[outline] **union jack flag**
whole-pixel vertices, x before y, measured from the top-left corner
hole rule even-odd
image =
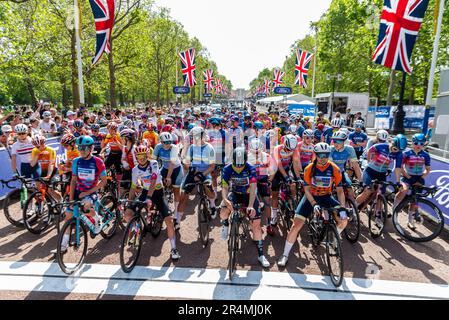
[[[296,53],[295,74],[295,84],[299,84],[301,87],[306,88],[307,86],[307,80],[310,63],[314,55],[313,54],[303,50],[297,48]]]
[[[110,53],[110,40],[114,23],[115,15],[115,0],[89,0],[94,17],[95,22],[96,34],[96,50],[94,58],[92,60],[93,65],[97,63],[102,56],[103,52]]]
[[[410,64],[413,48],[427,8],[429,0],[385,0],[380,20],[380,28],[377,46],[373,55],[372,60],[376,63],[392,69],[406,72],[410,74],[412,73]]]
[[[222,92],[222,87],[223,89],[220,78],[217,77],[215,81],[215,90],[216,94],[221,94]]]
[[[184,86],[186,86],[193,87],[196,83],[196,77],[195,54],[195,48],[191,48],[187,50],[188,51],[178,53],[179,56],[181,60],[182,69],[182,73],[184,81]]]
[[[270,90],[270,81],[266,79],[264,81],[262,92],[266,94],[268,97]]]
[[[282,77],[283,79],[284,75],[286,73],[279,69],[275,69],[274,72],[274,79],[272,80],[273,84],[273,88],[279,87],[282,83]]]
[[[204,82],[206,90],[207,91],[209,92],[210,91],[213,89],[213,80],[214,82],[213,73],[213,69],[209,69],[203,72],[204,78],[203,82]]]

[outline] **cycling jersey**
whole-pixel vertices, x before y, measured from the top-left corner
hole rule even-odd
[[[374,156],[372,158],[370,162],[368,159],[368,167],[378,172],[386,173],[392,160],[396,161],[395,162],[395,168],[400,168],[402,163],[402,152],[390,152],[388,143],[382,143],[372,146],[367,152],[374,152]]]
[[[232,142],[232,147],[235,148],[242,146],[242,145],[244,141],[244,133],[242,128],[240,127],[234,128],[236,127],[231,127],[230,129],[229,127],[229,132],[230,142]]]
[[[364,142],[368,140],[368,136],[363,132],[353,132],[349,134],[349,140],[351,141],[355,151],[358,152],[362,152],[364,148],[363,146],[356,146],[357,143]]]
[[[34,149],[34,145],[32,144],[31,139],[30,137],[27,137],[25,141],[25,142],[16,141],[12,146],[11,150],[11,154],[16,156],[18,160],[22,163],[30,163],[31,161],[32,150]]]
[[[50,147],[46,146],[44,150],[42,151],[35,147],[32,151],[32,159],[36,156],[37,156],[38,162],[42,171],[47,171],[50,165],[53,164],[54,166],[56,159],[56,153],[54,149]]]
[[[314,154],[314,145],[312,144],[307,145],[302,141],[298,143],[298,148],[300,156],[300,161],[303,169],[312,161]]]
[[[280,129],[280,135],[283,136],[288,129],[289,128],[289,124],[287,122],[283,121],[278,121],[275,126]]]
[[[72,175],[77,177],[76,190],[83,192],[87,191],[95,187],[98,183],[100,177],[106,176],[106,168],[104,162],[99,158],[95,156],[91,156],[88,160],[81,157],[79,157],[73,160],[72,171]]]
[[[209,138],[209,142],[213,147],[215,151],[216,161],[217,164],[225,164],[225,147],[227,142],[227,138],[226,131],[223,129],[211,129],[207,131],[207,134]]]
[[[268,176],[272,174],[277,171],[276,164],[275,166],[274,162],[269,154],[265,152],[260,152],[256,153],[250,152],[248,155],[248,163],[255,167],[256,169],[257,180],[266,180]]]
[[[223,170],[222,181],[223,186],[231,186],[232,192],[240,194],[246,194],[249,192],[250,184],[253,183],[257,183],[256,172],[256,168],[247,162],[244,167],[240,168],[235,167],[231,164],[225,166]]]
[[[297,147],[295,150],[290,151],[285,148],[284,145],[279,145],[274,148],[274,157],[278,166],[282,165],[283,168],[287,170],[290,166],[290,165],[293,161],[293,158],[297,156],[299,159],[299,152]]]
[[[179,150],[177,146],[172,144],[169,150],[164,149],[162,144],[161,143],[157,144],[154,150],[152,157],[157,160],[161,159],[163,167],[163,168],[168,169],[171,163],[175,166],[172,168],[178,168],[181,164],[180,157],[179,159],[178,153],[179,155]]]
[[[150,145],[150,146],[154,148],[157,145],[158,141],[158,135],[156,132],[152,131],[145,131],[143,134],[142,139],[146,139],[149,141]]]
[[[145,167],[141,167],[140,165],[136,165],[132,170],[132,187],[134,188],[138,185],[140,180],[142,186],[144,190],[149,190],[151,184],[151,180],[156,180],[156,190],[161,189],[162,187],[162,177],[159,171],[158,164],[156,160],[150,160]]]
[[[101,145],[105,137],[105,135],[101,133],[99,133],[99,134],[95,136],[96,135],[90,135],[91,137],[94,141],[94,149],[96,152],[100,152],[102,148],[101,149]]]
[[[317,196],[332,195],[333,183],[338,187],[341,186],[342,179],[342,175],[337,165],[330,161],[328,163],[323,166],[316,162],[315,173],[313,174],[313,170],[314,164],[312,163],[307,166],[304,172],[304,178],[305,186],[310,186],[310,191],[312,195]]]
[[[203,146],[190,145],[187,151],[186,158],[186,162],[190,164],[190,167],[196,169],[196,171],[201,172],[206,171],[211,164],[215,164],[215,151],[212,145],[206,142]]]
[[[109,145],[111,152],[115,152],[114,153],[122,151],[118,143],[123,144],[123,142],[119,134],[115,134],[113,137],[112,135],[108,133],[104,139],[104,141],[103,142],[105,146],[108,145]]]
[[[333,163],[337,165],[341,172],[345,172],[345,166],[348,160],[353,160],[353,159],[357,160],[356,154],[354,148],[351,146],[345,145],[342,150],[338,151],[335,147],[336,146],[331,146],[330,161],[331,159]]]
[[[405,164],[405,169],[408,174],[412,176],[422,176],[425,170],[425,166],[430,166],[431,159],[429,153],[423,150],[422,149],[419,153],[415,153],[411,148],[410,150],[406,150],[403,154],[402,159],[403,164]]]
[[[126,170],[130,170],[133,169],[137,162],[135,155],[135,146],[131,146],[133,147],[130,149],[129,148],[125,146],[123,149],[121,160],[123,168]]]

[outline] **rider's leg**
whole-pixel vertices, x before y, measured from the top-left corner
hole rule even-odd
[[[406,195],[409,190],[410,189],[408,184],[404,182],[401,182],[402,187],[398,193],[396,195],[394,201],[393,208],[397,208],[395,207],[404,199]]]

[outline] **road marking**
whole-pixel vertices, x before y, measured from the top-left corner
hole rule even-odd
[[[290,274],[285,272],[245,271],[237,271],[232,282],[227,278],[227,270],[223,269],[180,268],[174,267],[146,267],[138,266],[129,274],[124,273],[118,265],[94,264],[86,264],[76,276],[68,276],[61,272],[57,263],[35,262],[18,262],[0,261],[0,290],[36,292],[54,292],[88,294],[178,298],[247,300],[270,299],[288,300],[295,299],[449,299],[449,286],[445,285],[369,279],[346,278],[340,288],[335,288],[328,277],[316,275]]]

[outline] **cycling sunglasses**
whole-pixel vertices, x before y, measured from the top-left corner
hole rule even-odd
[[[419,146],[424,146],[425,142],[415,142],[412,144]]]
[[[316,153],[317,158],[322,159],[329,158],[330,154],[328,153]]]
[[[81,151],[86,151],[90,150],[91,146],[78,146],[78,150]]]
[[[345,141],[343,140],[333,140],[334,144],[344,144]]]
[[[170,141],[164,141],[163,144],[168,145],[172,144],[172,142]]]

